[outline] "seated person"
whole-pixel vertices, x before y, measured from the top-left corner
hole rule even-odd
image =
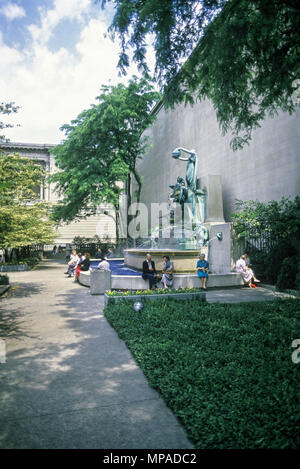
[[[248,257],[248,255],[247,254],[243,254],[240,259],[236,262],[236,271],[241,274],[245,283],[246,284],[251,288],[256,288],[254,282],[260,282],[255,276],[251,268],[247,265],[246,261]]]
[[[99,264],[98,265],[97,269],[100,270],[110,271],[110,265],[109,263],[104,256],[102,256]]]
[[[98,248],[95,254],[95,258],[97,259],[101,259],[102,255],[102,251],[101,248]]]
[[[79,252],[77,257],[78,257],[76,262],[74,266],[72,268],[72,272],[74,276],[74,271],[76,274],[76,271],[78,264],[82,262],[84,259],[85,261],[85,256],[80,252]]]
[[[207,289],[206,286],[208,275],[209,265],[208,261],[205,260],[205,254],[200,254],[199,259],[196,266],[198,277],[201,278],[202,283],[202,287],[205,291]]]
[[[150,252],[146,255],[146,259],[143,263],[143,271],[142,278],[145,280],[149,280],[149,284],[150,288],[151,289],[155,286],[158,280],[158,274],[155,268],[155,264],[154,261],[152,261]]]
[[[83,260],[79,261],[79,262],[76,268],[76,273],[75,277],[74,282],[77,282],[81,271],[88,271],[90,266],[90,257],[91,257],[89,253],[85,253],[84,258]]]
[[[172,261],[171,262],[169,256],[164,256],[163,261],[164,259],[162,270],[163,275],[162,276],[162,280],[161,280],[163,284],[165,289],[166,289],[173,286],[173,277],[174,265]]]
[[[112,249],[110,248],[108,248],[108,251],[106,257],[109,258],[113,258],[113,254],[114,256]]]
[[[67,272],[64,273],[69,275],[67,276],[70,277],[71,277],[72,272],[74,267],[75,267],[79,260],[79,258],[76,252],[76,250],[72,250],[68,264]]]

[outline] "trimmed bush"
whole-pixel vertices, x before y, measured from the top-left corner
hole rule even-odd
[[[9,277],[6,275],[0,275],[0,285],[8,285],[9,283]]]
[[[288,289],[294,289],[296,284],[296,277],[298,269],[298,260],[296,256],[290,257],[284,259],[281,266],[277,279],[276,288],[281,291]]]
[[[297,266],[297,273],[295,283],[295,288],[298,290],[300,290],[300,261],[299,259]]]
[[[285,300],[263,303],[223,304],[209,304],[195,301],[187,302],[182,307],[174,300],[156,301],[143,300],[144,308],[136,313],[131,305],[119,304],[108,306],[105,310],[105,315],[121,339],[125,341],[150,383],[162,396],[167,404],[179,419],[196,448],[300,448],[300,423],[299,400],[300,391],[299,370],[300,364],[294,364],[291,358],[293,350],[291,346],[293,340],[300,338],[300,300]]]

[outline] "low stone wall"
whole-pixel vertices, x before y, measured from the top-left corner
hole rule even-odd
[[[5,285],[0,285],[0,296],[4,294],[5,292],[11,288],[11,285],[9,284]]]
[[[111,289],[122,290],[141,290],[149,288],[149,282],[144,280],[141,276],[111,275]],[[243,279],[240,274],[234,272],[227,274],[211,274],[208,276],[207,287],[240,287],[244,285]],[[197,274],[175,274],[173,288],[196,288],[201,286],[201,282]],[[79,281],[82,285],[89,286],[91,285],[91,274],[88,270],[87,272],[80,272]]]
[[[26,271],[30,270],[27,264],[17,264],[15,265],[0,265],[0,272],[11,272]]]

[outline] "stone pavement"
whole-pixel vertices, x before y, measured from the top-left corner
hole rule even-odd
[[[12,287],[0,300],[0,337],[6,340],[6,363],[0,363],[0,448],[75,448],[126,449],[150,448],[165,449],[193,448],[181,426],[156,392],[149,386],[145,377],[136,364],[131,354],[103,316],[103,296],[90,296],[89,289],[74,283],[63,275],[65,268],[61,260],[44,260],[35,270],[9,274]],[[207,293],[207,300],[225,302],[273,300],[275,295],[272,291],[261,288],[254,290],[242,289],[212,290]]]
[[[245,287],[243,288],[237,288],[218,290],[208,290],[206,296],[207,302],[212,303],[220,302],[221,303],[238,303],[242,302],[263,301],[272,301],[280,296],[285,296],[282,294],[276,293],[270,289],[264,287],[252,288]]]
[[[57,260],[45,260],[34,270],[27,272],[9,273],[12,287],[0,300],[0,337],[6,340],[6,363],[0,363],[0,448],[44,448],[147,449],[151,448],[164,449],[193,448],[181,426],[156,392],[149,386],[145,377],[136,364],[131,354],[103,316],[103,297],[90,295],[89,289],[73,283],[63,275],[65,266]]]

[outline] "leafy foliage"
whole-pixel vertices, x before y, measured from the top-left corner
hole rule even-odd
[[[110,242],[112,241],[104,238],[100,239],[97,235],[92,238],[88,238],[80,236],[73,237],[72,246],[77,250],[77,254],[79,252],[89,252],[93,258],[98,248],[99,249],[100,248],[101,249],[103,254],[106,253],[109,247],[115,249],[115,245]]]
[[[35,163],[31,160],[15,154],[0,154],[0,248],[15,248],[28,245],[40,243],[51,243],[53,239],[52,223],[48,220],[49,210],[47,204],[35,201],[37,197],[34,190],[41,182],[44,173],[40,165]]]
[[[298,428],[300,423],[299,407],[299,366],[291,361],[291,342],[300,335],[299,324],[300,300],[227,305],[202,303],[194,301],[188,302],[181,308],[176,301],[169,300],[149,301],[144,300],[144,308],[136,313],[131,306],[123,303],[109,306],[105,309],[105,315],[120,337],[126,343],[151,384],[162,396],[167,404],[180,420],[196,448],[220,449],[243,448],[297,448],[300,444]]]
[[[288,257],[283,260],[277,279],[276,287],[280,290],[290,289],[294,289],[296,285],[296,278],[298,270],[298,260],[296,256],[292,257]]]
[[[236,205],[237,211],[231,215],[234,221],[235,233],[240,237],[245,237],[251,228],[271,233],[273,237],[292,242],[300,253],[300,196],[296,196],[294,200],[284,197],[279,201],[270,201],[266,203],[258,201],[245,201],[237,200]]]
[[[129,177],[130,172],[134,173],[140,184],[141,182],[135,167],[137,159],[141,156],[145,148],[145,140],[141,139],[142,132],[156,119],[150,113],[151,108],[159,95],[154,91],[152,83],[145,79],[138,80],[135,76],[127,86],[120,84],[116,86],[103,86],[97,99],[100,103],[84,111],[69,125],[62,126],[67,138],[62,144],[54,148],[56,163],[60,171],[50,177],[50,182],[55,182],[57,188],[63,196],[63,200],[54,209],[53,216],[55,220],[70,221],[81,216],[84,208],[84,215],[95,214],[96,206],[103,202],[111,203],[118,209],[119,196],[122,190],[119,183]]]
[[[0,285],[8,285],[9,283],[9,277],[6,275],[0,275]]]
[[[300,197],[297,195],[294,201],[283,197],[279,202],[275,201],[264,203],[257,201],[237,201],[237,207],[238,211],[232,215],[234,222],[234,232],[236,237],[244,242],[245,248],[254,264],[260,264],[260,273],[255,272],[266,281],[271,283],[276,284],[284,259],[294,257],[295,265],[300,254]],[[296,273],[292,269],[293,275],[289,288],[295,283],[295,277]]]
[[[297,104],[292,98],[294,85],[300,77],[299,63],[300,41],[300,15],[299,2],[292,0],[283,1],[277,0],[200,0],[146,0],[142,2],[135,0],[111,0],[117,10],[109,31],[120,36],[122,48],[118,67],[124,72],[129,65],[128,49],[133,49],[133,58],[144,71],[148,72],[146,60],[147,43],[152,42],[155,49],[156,59],[156,74],[159,82],[164,91],[164,100],[166,105],[171,106],[182,101],[193,102],[197,99],[210,99],[215,107],[219,123],[223,133],[231,131],[233,135],[232,147],[234,151],[250,141],[252,132],[266,116],[274,116],[279,108],[290,113],[294,111]],[[101,0],[104,5],[110,0]]]
[[[300,260],[298,260],[297,268],[297,272],[295,281],[295,285],[296,289],[300,290]]]
[[[186,293],[203,292],[202,288],[198,288],[189,287],[185,288],[179,288],[175,289],[171,288],[166,289],[164,288],[157,288],[154,290],[146,289],[148,290],[126,290],[128,291],[120,290],[111,290],[106,293],[110,296],[108,297],[123,296],[128,296],[151,295],[158,295],[158,294],[162,295],[171,294]]]

